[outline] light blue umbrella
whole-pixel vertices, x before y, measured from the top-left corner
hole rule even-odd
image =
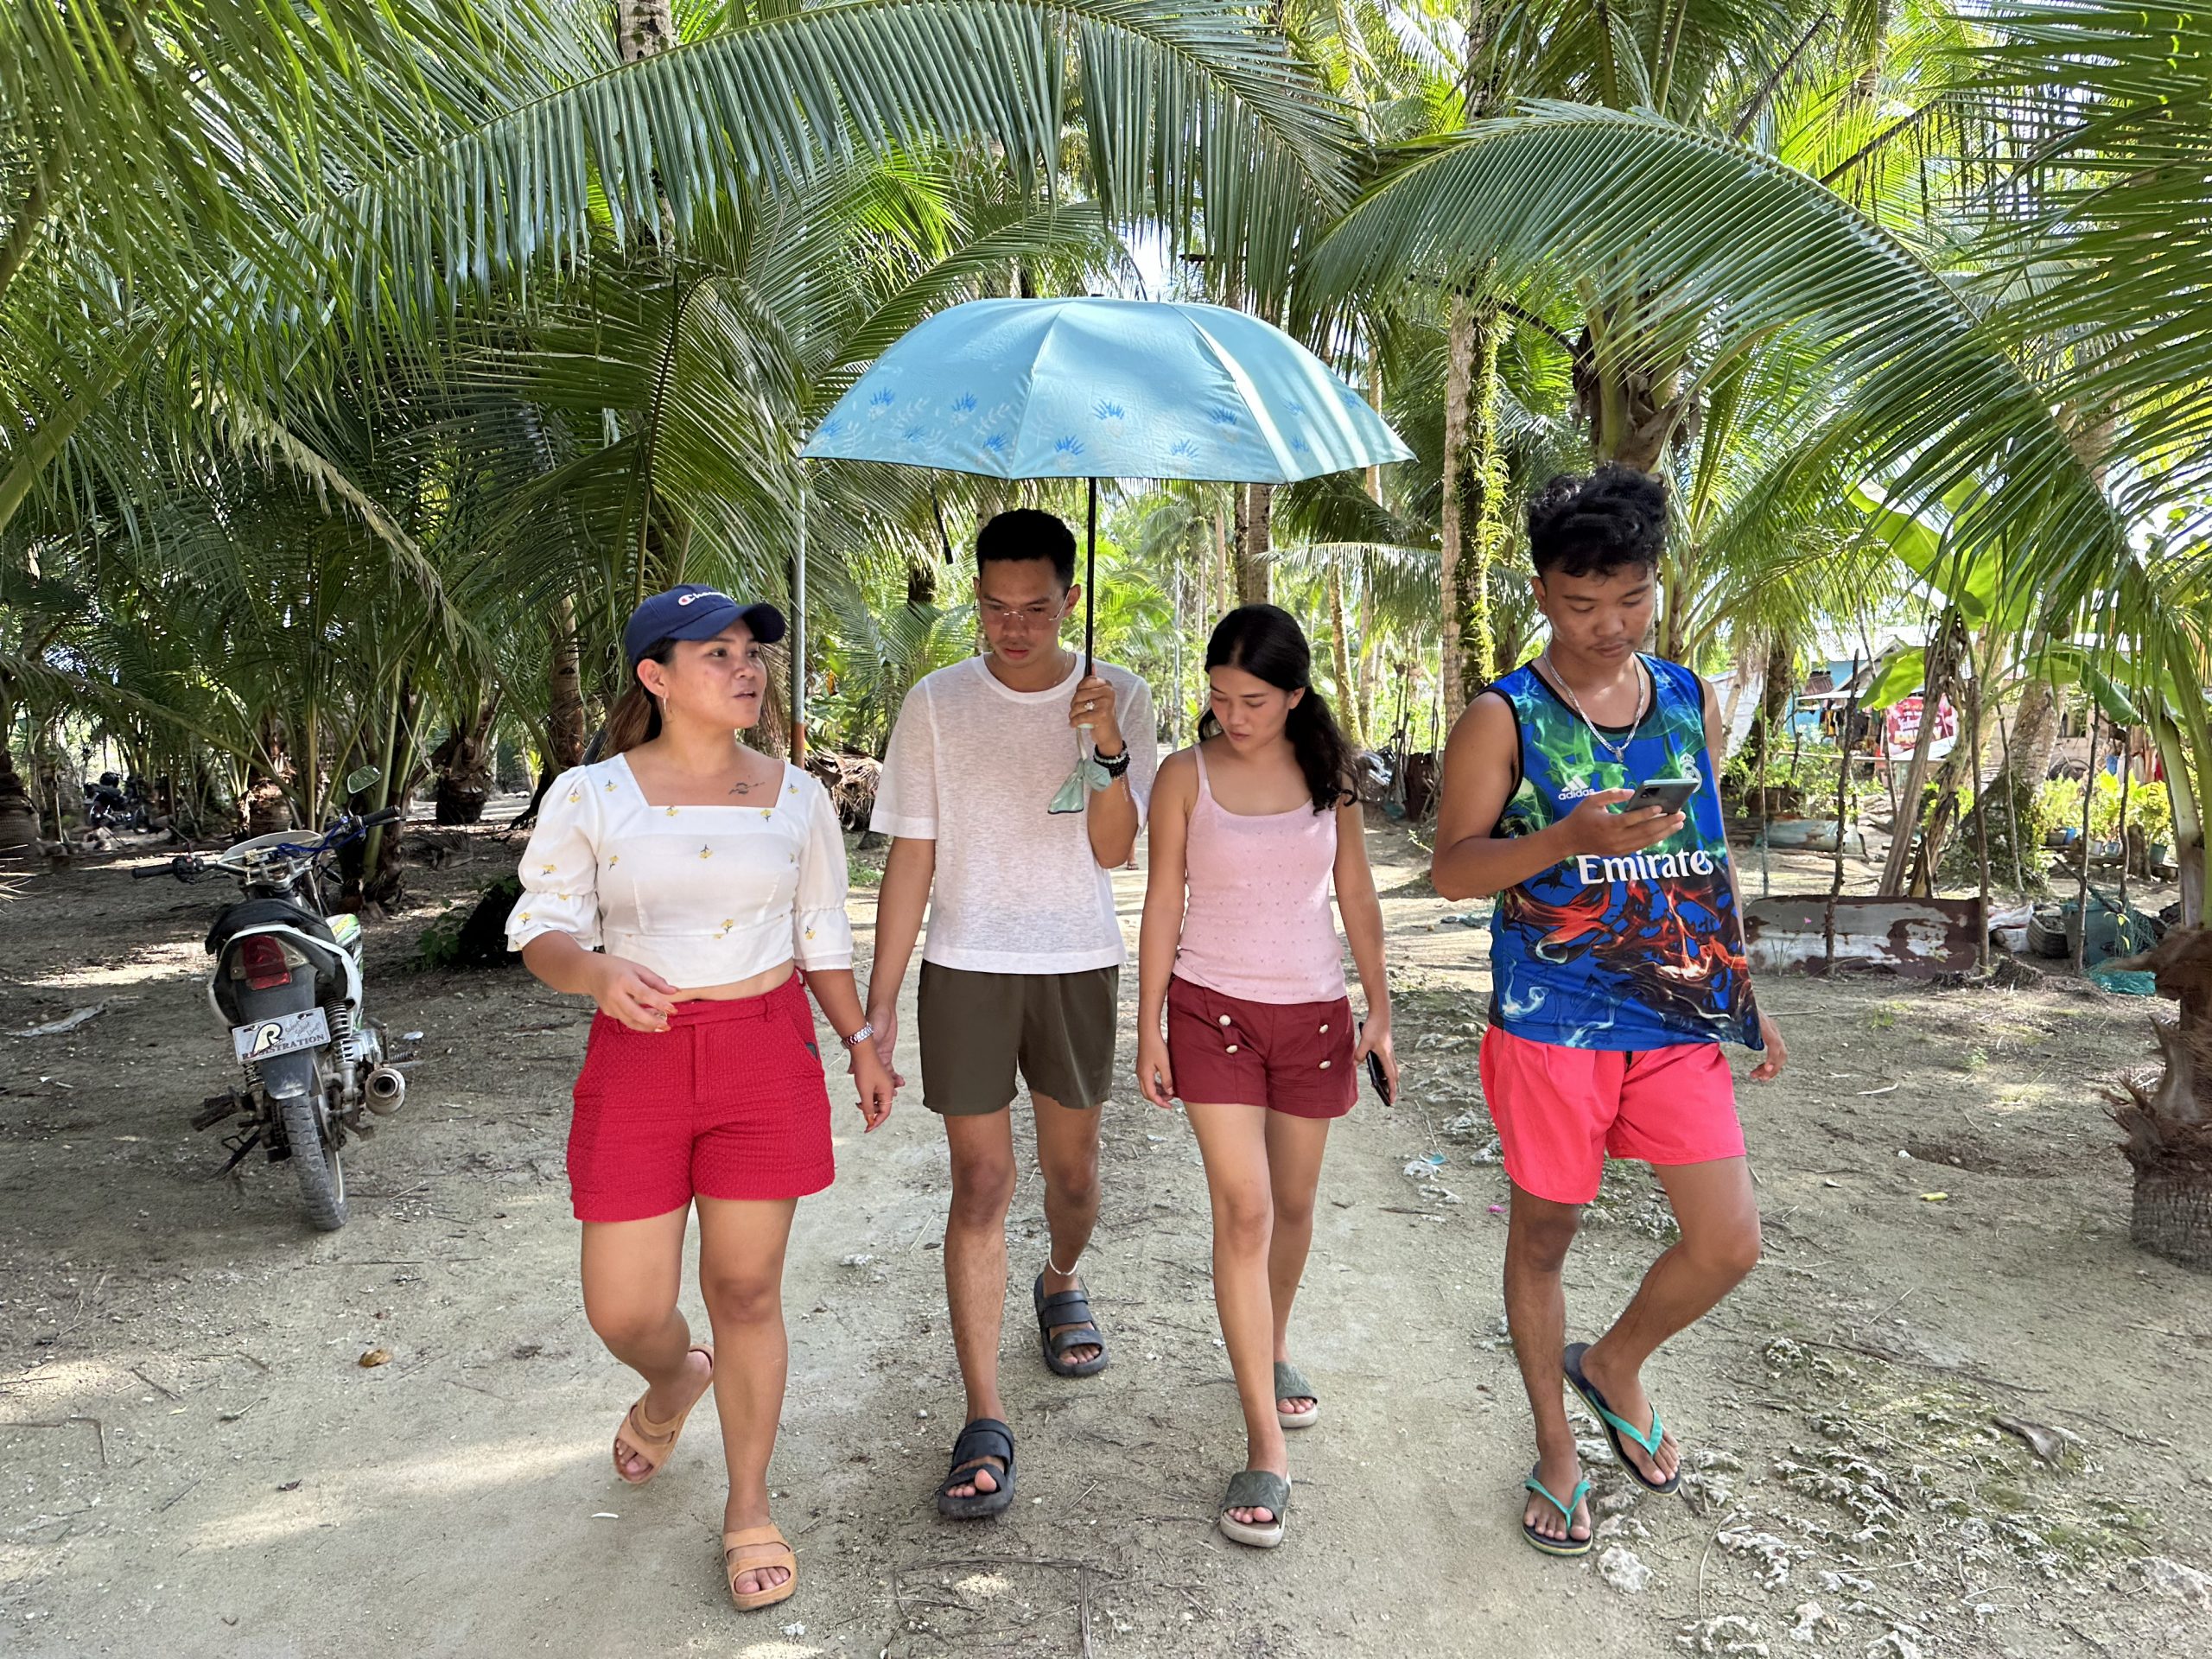
[[[1207,305],[1079,296],[1076,298],[974,300],[932,315],[900,337],[842,396],[801,451],[803,458],[870,461],[1011,479],[1062,478],[1088,480],[1084,661],[1092,668],[1097,480],[1126,477],[1278,484],[1410,459],[1412,452],[1357,393],[1279,327],[1238,311]],[[1080,810],[1081,792],[1074,778],[1053,810]]]
[[[1102,298],[970,301],[927,318],[893,344],[838,402],[801,452],[806,457],[883,461],[1011,479],[1134,477],[1278,484],[1408,459],[1412,453],[1357,392],[1283,331],[1246,314],[1216,306]]]

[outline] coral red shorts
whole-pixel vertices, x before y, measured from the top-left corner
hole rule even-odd
[[[584,1067],[574,1088],[575,1111],[566,1154],[575,1216],[583,1222],[615,1222],[647,1218],[683,1208],[696,1196],[733,1200],[787,1199],[821,1192],[834,1179],[830,1107],[812,1011],[798,974],[775,989],[750,999],[681,1002],[666,1032],[639,1033],[601,1014],[593,1020]]]
[[[1745,1156],[1746,1147],[1735,1108],[1732,1077],[1719,1044],[1694,1043],[1637,1052],[1589,1050],[1527,1040],[1494,1026],[1486,1030],[1480,1049],[1480,1078],[1513,1184],[1536,1197],[1563,1204],[1586,1205],[1598,1195],[1606,1155],[1663,1166],[1688,1165]]]
[[[1345,1116],[1357,1099],[1359,1073],[1353,1061],[1355,1038],[1349,998],[1316,1003],[1276,1004],[1233,997],[1176,976],[1171,980],[1166,1003],[1169,1061],[1178,1096],[1187,1103],[1250,1104],[1304,1118],[1327,1119]]]

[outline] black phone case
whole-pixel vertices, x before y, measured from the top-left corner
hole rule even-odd
[[[1613,810],[1624,812],[1647,806],[1656,805],[1673,812],[1686,812],[1694,796],[1695,789],[1694,785],[1679,803],[1670,804],[1663,799],[1656,801],[1641,801],[1633,798],[1627,802],[1621,803]],[[1639,785],[1639,793],[1643,785]]]
[[[1371,1052],[1366,1058],[1366,1068],[1371,1083],[1382,1103],[1387,1106],[1393,1103],[1393,1096],[1388,1076],[1378,1056]],[[1357,1029],[1363,1033],[1363,1020]]]

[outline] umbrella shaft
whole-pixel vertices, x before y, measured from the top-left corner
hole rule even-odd
[[[1094,672],[1095,570],[1097,520],[1098,480],[1094,477],[1087,480],[1087,546],[1084,585],[1085,625],[1084,672],[1087,678]]]

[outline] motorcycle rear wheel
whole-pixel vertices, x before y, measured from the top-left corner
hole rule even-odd
[[[282,1102],[283,1120],[292,1165],[296,1173],[306,1216],[312,1227],[323,1231],[336,1231],[346,1224],[347,1209],[342,1160],[339,1147],[327,1131],[325,1119],[313,1094]]]

